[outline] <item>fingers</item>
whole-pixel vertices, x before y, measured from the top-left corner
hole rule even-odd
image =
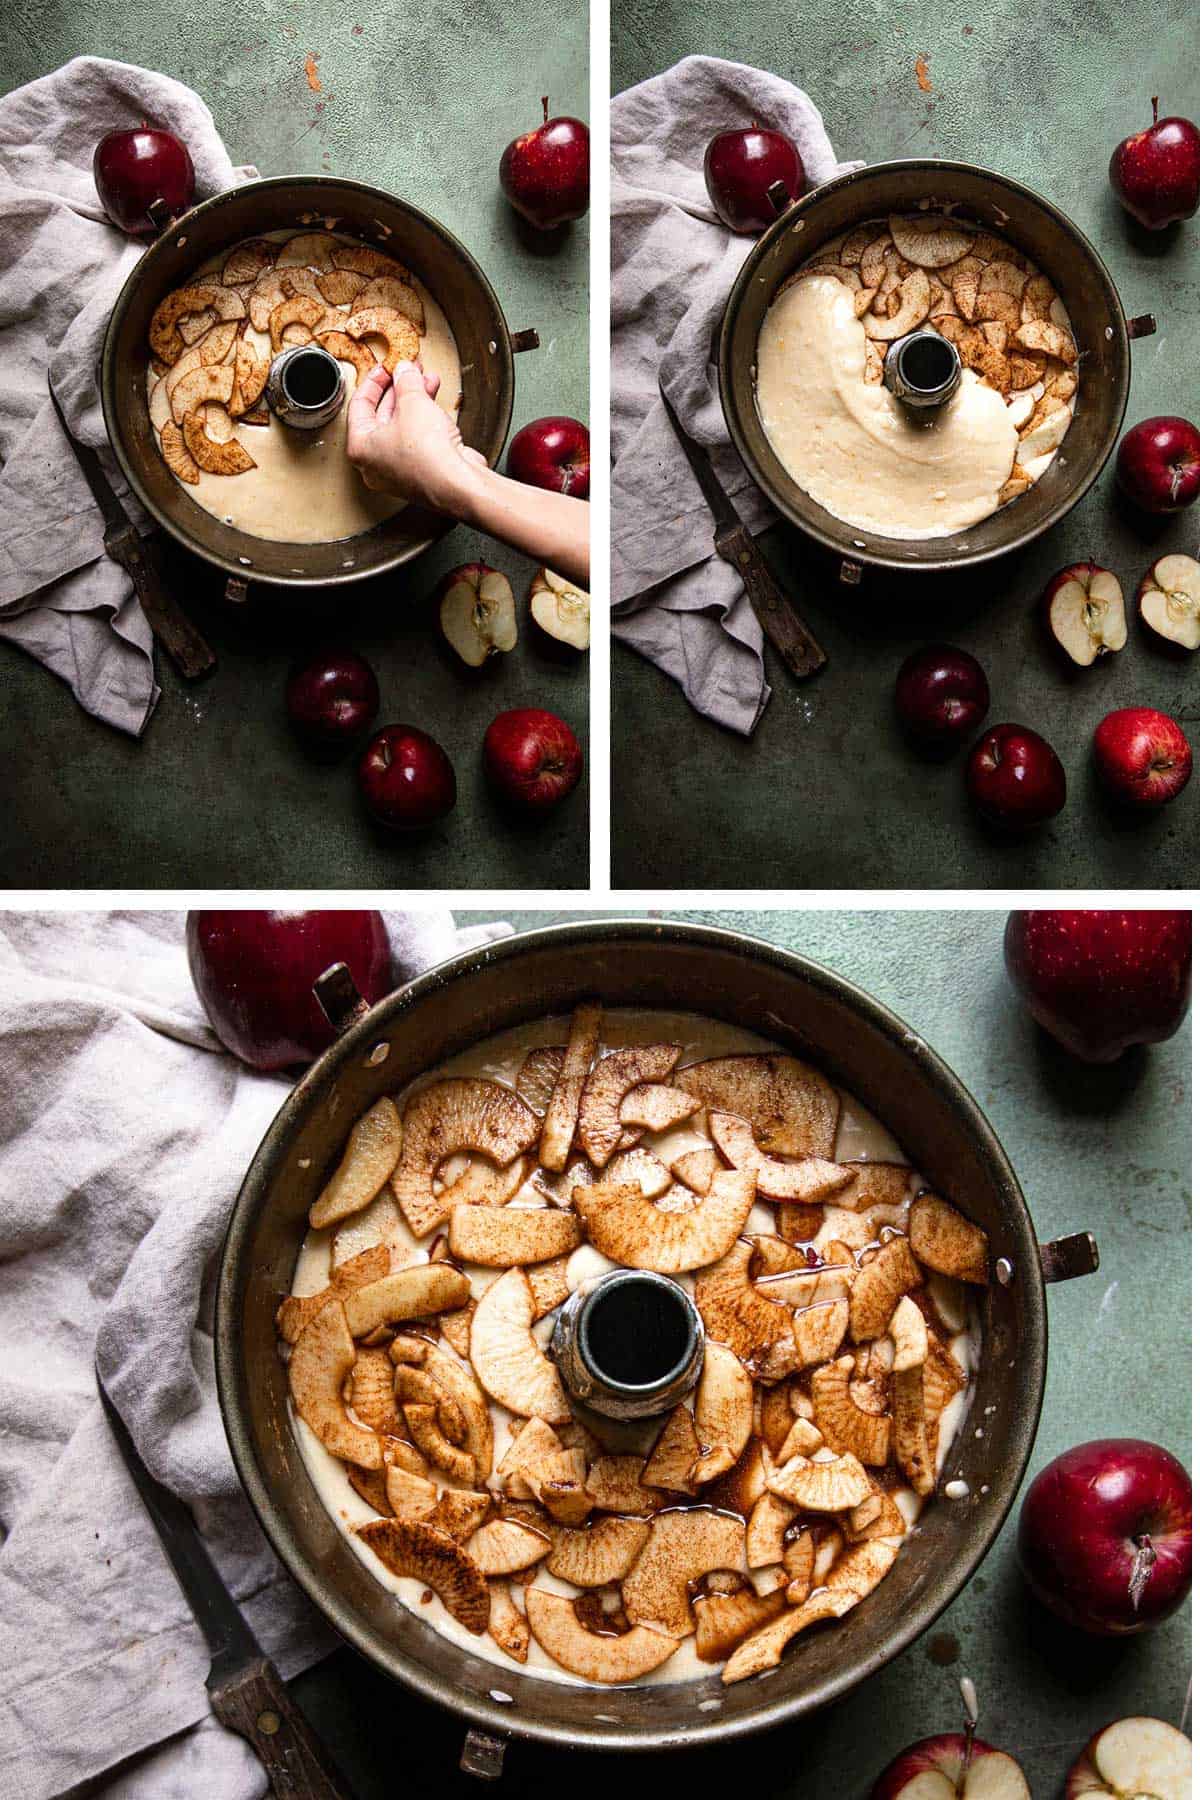
[[[385,426],[390,423],[395,413],[396,405],[396,391],[395,386],[391,384],[379,404],[375,417],[378,426]]]
[[[347,410],[347,452],[353,457],[356,452],[356,445],[363,435],[369,433],[376,422],[382,400],[391,390],[391,378],[384,368],[376,366],[356,387]]]
[[[399,395],[415,392],[425,391],[425,382],[421,371],[415,363],[407,362],[399,362],[396,367],[392,377],[393,384]]]
[[[423,373],[425,391],[429,398],[436,399],[441,385],[441,377],[436,373]]]

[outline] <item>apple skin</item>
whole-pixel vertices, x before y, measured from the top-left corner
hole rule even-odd
[[[502,154],[499,171],[500,187],[515,210],[536,229],[547,231],[581,218],[588,210],[590,194],[590,133],[585,123],[571,116],[549,117],[547,97],[543,97],[543,124],[513,140]]]
[[[1119,803],[1135,811],[1153,811],[1177,797],[1191,777],[1193,760],[1190,744],[1180,725],[1170,716],[1148,707],[1129,707],[1110,712],[1097,727],[1092,741],[1097,768],[1106,789]]]
[[[1139,1439],[1102,1439],[1080,1445],[1055,1459],[1036,1476],[1022,1503],[1016,1548],[1021,1569],[1038,1600],[1057,1616],[1091,1635],[1125,1636],[1153,1629],[1180,1606],[1190,1590],[1191,1530],[1191,1479],[1177,1459],[1161,1447]],[[1140,1598],[1131,1587],[1139,1539],[1145,1539],[1153,1554]]]
[[[253,1068],[274,1072],[310,1062],[334,1041],[335,1034],[312,992],[312,984],[331,964],[345,962],[361,995],[373,1005],[395,987],[390,945],[381,913],[373,911],[199,911],[188,912],[186,930],[189,967],[195,988],[215,1033],[228,1051]]]
[[[111,222],[131,236],[150,237],[157,234],[166,221],[155,222],[148,209],[160,199],[173,219],[193,205],[195,184],[194,169],[187,146],[170,132],[144,124],[137,128],[109,132],[97,143],[93,158],[93,176],[98,196]]]
[[[1035,1021],[1072,1054],[1092,1064],[1112,1063],[1132,1046],[1162,1042],[1175,1034],[1189,1010],[1191,979],[1191,915],[1188,911],[1110,910],[1020,910],[1010,913],[1005,930],[1004,955],[1008,975]]]
[[[808,185],[803,163],[794,141],[782,133],[754,124],[747,128],[727,130],[713,137],[705,150],[704,177],[710,200],[720,219],[732,232],[756,236],[779,216],[766,191],[777,181],[783,182],[791,202],[803,195]]]
[[[898,716],[908,735],[925,749],[950,752],[981,727],[990,703],[990,692],[985,673],[974,657],[951,645],[933,644],[914,651],[901,666],[895,684],[895,703]]]
[[[483,754],[486,775],[499,795],[517,810],[541,815],[559,804],[577,786],[583,771],[582,749],[574,732],[561,718],[541,708],[521,708],[499,713],[485,735]]]
[[[590,487],[590,435],[586,426],[571,417],[549,416],[531,422],[520,429],[511,440],[506,465],[509,476],[521,482],[580,499],[587,499]]]
[[[880,1775],[871,1791],[870,1800],[897,1800],[908,1783],[924,1772],[934,1770],[945,1776],[951,1794],[957,1792],[968,1754],[967,1738],[961,1733],[946,1733],[917,1741],[899,1754]],[[969,1755],[972,1764],[989,1755],[1007,1755],[977,1736]]]
[[[1117,452],[1116,473],[1119,487],[1134,504],[1150,514],[1163,515],[1182,511],[1194,504],[1200,493],[1200,429],[1180,416],[1160,415],[1144,420],[1125,433]]]
[[[379,709],[379,687],[373,671],[365,659],[345,647],[335,646],[324,649],[293,668],[286,686],[285,701],[288,718],[299,739],[316,753],[333,756],[345,750],[373,721]]]
[[[1066,778],[1060,759],[1046,740],[1030,729],[1010,722],[991,727],[969,753],[966,771],[967,792],[978,813],[992,824],[1008,830],[1022,830],[1043,822],[1061,811],[1066,801]]]
[[[1157,96],[1152,101],[1153,123],[1147,128],[1124,139],[1113,152],[1109,167],[1109,181],[1122,206],[1147,229],[1158,230],[1193,216],[1200,205],[1200,130],[1190,121],[1179,116],[1159,120]]]
[[[412,725],[396,724],[385,727],[371,741],[360,759],[357,775],[359,789],[368,811],[377,823],[392,831],[425,830],[448,814],[457,802],[457,785],[453,767],[443,748],[428,734]]]

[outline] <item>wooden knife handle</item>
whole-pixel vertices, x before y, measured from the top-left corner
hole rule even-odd
[[[210,647],[166,590],[148,550],[133,524],[105,534],[106,553],[124,568],[133,581],[150,627],[184,678],[190,680],[197,679],[215,666],[216,659]]]
[[[331,1762],[300,1710],[295,1705],[272,1663],[265,1657],[228,1682],[210,1689],[212,1711],[223,1724],[249,1742],[266,1771],[273,1794],[287,1800],[350,1800],[349,1790],[341,1785]]]
[[[748,529],[743,525],[724,527],[717,532],[714,542],[717,553],[739,573],[752,607],[766,634],[794,675],[802,679],[816,674],[828,661],[824,651],[800,618],[788,597],[784,594]]]

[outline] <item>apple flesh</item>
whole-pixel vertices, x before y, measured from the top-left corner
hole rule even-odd
[[[1035,1021],[1073,1054],[1090,1063],[1112,1063],[1132,1046],[1166,1041],[1178,1030],[1190,1006],[1191,948],[1191,913],[1177,910],[1044,910],[1013,910],[1005,926],[1004,955],[1008,975]]]
[[[1192,771],[1192,750],[1179,722],[1154,708],[1132,706],[1109,713],[1096,728],[1093,743],[1097,768],[1104,786],[1118,803],[1138,811],[1151,811],[1175,799],[1189,781]]]
[[[548,97],[542,97],[543,124],[511,141],[502,155],[499,172],[500,186],[513,208],[537,230],[550,230],[584,216],[589,206],[590,133],[586,124],[570,116],[549,117]]]
[[[897,1756],[879,1778],[872,1790],[871,1800],[1030,1800],[1030,1790],[1021,1769],[1011,1757],[978,1738],[971,1741],[962,1733],[933,1736],[915,1743]]]
[[[541,815],[559,804],[578,785],[583,769],[582,749],[573,731],[561,718],[543,709],[523,708],[502,712],[493,720],[486,733],[483,752],[485,771],[496,792],[517,810]]]
[[[1018,1559],[1027,1581],[1041,1603],[1069,1624],[1093,1635],[1122,1636],[1147,1631],[1172,1614],[1189,1594],[1191,1575],[1191,1481],[1186,1471],[1174,1456],[1157,1445],[1139,1439],[1102,1439],[1080,1445],[1058,1457],[1037,1475],[1023,1501],[1018,1530]]]
[[[97,143],[93,158],[93,179],[104,211],[117,227],[133,236],[153,236],[192,205],[195,185],[194,169],[187,146],[171,132],[144,124],[136,128],[109,132]]]
[[[781,181],[789,203],[805,193],[808,179],[795,142],[785,134],[753,124],[747,128],[727,130],[713,137],[705,150],[704,169],[706,188],[715,211],[728,229],[741,234],[757,234],[770,225],[779,214],[767,191]]]
[[[194,986],[216,1035],[228,1051],[253,1068],[272,1072],[310,1062],[334,1041],[335,1034],[312,992],[313,982],[332,965],[344,961],[361,995],[373,1005],[395,986],[390,947],[382,915],[375,911],[201,911],[188,912],[186,930],[189,966]]]
[[[1176,1728],[1159,1719],[1142,1716],[1117,1720],[1095,1735],[1071,1767],[1066,1784],[1066,1800],[1125,1800],[1134,1795],[1139,1800],[1189,1800],[1192,1793],[1192,1749],[1190,1740]]]
[[[439,587],[439,619],[442,632],[449,644],[469,667],[479,668],[494,654],[510,652],[517,643],[516,609],[511,585],[503,574],[485,564],[476,562],[456,568],[444,577]]]
[[[531,422],[517,432],[510,443],[506,465],[508,474],[516,480],[576,498],[587,499],[590,485],[590,433],[581,422],[566,416],[549,416]]]
[[[1200,205],[1200,130],[1190,121],[1181,117],[1159,118],[1157,97],[1152,98],[1152,125],[1124,139],[1114,151],[1109,164],[1109,181],[1123,207],[1145,227],[1155,231],[1194,215]]]
[[[895,685],[895,703],[898,716],[909,737],[926,749],[942,752],[955,749],[981,726],[991,701],[986,675],[975,657],[950,645],[934,644],[915,650],[901,666]]]
[[[425,829],[450,813],[457,801],[455,770],[442,747],[428,734],[412,725],[397,724],[382,729],[366,748],[358,767],[358,786],[370,816],[387,829],[399,831]]]
[[[1043,614],[1052,637],[1074,664],[1086,668],[1105,654],[1120,650],[1128,641],[1123,591],[1115,575],[1091,561],[1068,566],[1052,577],[1043,594]]]
[[[1126,432],[1119,446],[1116,467],[1118,484],[1127,497],[1143,510],[1156,515],[1181,511],[1192,505],[1200,494],[1200,429],[1180,416],[1164,415],[1144,420]]]
[[[353,651],[334,646],[321,651],[293,669],[286,686],[285,701],[288,718],[297,735],[310,748],[319,754],[334,755],[346,749],[373,721],[379,708],[379,687],[371,666]]]
[[[1193,651],[1200,647],[1200,562],[1187,555],[1176,553],[1161,557],[1144,575],[1138,587],[1139,614],[1148,628],[1182,650]]]
[[[1062,763],[1049,743],[1032,729],[1007,722],[991,728],[970,752],[966,772],[968,796],[980,815],[993,825],[1012,831],[1024,830],[1047,820],[1062,810],[1066,799],[1066,779]]]
[[[531,616],[540,629],[557,642],[576,650],[587,650],[590,639],[590,599],[589,594],[547,568],[542,568],[535,573],[528,591]]]

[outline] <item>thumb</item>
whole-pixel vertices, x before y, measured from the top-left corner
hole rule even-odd
[[[424,394],[426,390],[424,377],[419,367],[414,362],[401,362],[396,365],[392,378],[398,397],[413,392]]]

